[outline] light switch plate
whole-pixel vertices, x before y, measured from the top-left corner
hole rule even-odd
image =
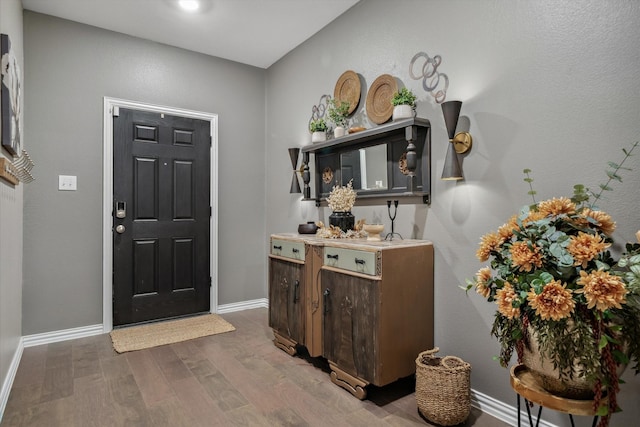
[[[58,189],[62,191],[76,191],[77,189],[77,177],[75,176],[59,175],[59,184]]]

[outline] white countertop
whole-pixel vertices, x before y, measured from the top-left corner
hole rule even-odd
[[[307,244],[334,247],[359,248],[372,250],[372,248],[381,249],[388,249],[404,247],[432,245],[432,242],[426,240],[408,239],[401,239],[395,236],[393,240],[370,241],[365,238],[358,239],[352,238],[343,238],[335,239],[318,237],[314,234],[282,233],[271,234],[271,238],[295,241],[302,241]]]

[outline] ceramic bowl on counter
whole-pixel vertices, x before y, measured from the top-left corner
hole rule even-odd
[[[305,224],[299,224],[298,229],[298,233],[301,234],[316,234],[318,228],[314,221],[310,221]]]
[[[374,241],[380,241],[381,239],[380,233],[384,230],[384,225],[382,224],[364,224],[363,229],[367,234],[368,235],[367,240]]]

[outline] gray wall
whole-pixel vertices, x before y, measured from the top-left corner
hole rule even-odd
[[[106,96],[218,114],[219,132],[219,251],[218,264],[219,304],[265,298],[265,264],[264,215],[265,203],[264,186],[265,70],[211,57],[36,13],[24,11],[25,64],[25,132],[36,166],[34,170],[37,180],[26,188],[24,207],[24,252],[23,335],[27,335],[102,323],[102,197],[103,97]],[[78,191],[62,193],[56,189],[59,174],[78,176]]]
[[[23,256],[22,252],[23,240],[22,228],[23,220],[23,195],[24,183],[14,187],[0,179],[0,390],[5,391],[6,382],[12,361],[19,346],[22,326],[21,301],[22,297],[22,264]],[[1,0],[0,5],[0,33],[9,35],[12,49],[22,70],[23,68],[23,39],[22,8],[20,0]],[[5,149],[0,149],[0,157],[13,158]],[[3,393],[0,393],[0,418],[3,408]],[[30,144],[23,138],[23,148],[30,149]]]
[[[491,359],[500,351],[497,342],[489,336],[495,308],[471,291],[468,297],[459,287],[482,266],[474,256],[481,235],[496,229],[529,200],[522,173],[523,168],[532,168],[539,199],[571,194],[574,183],[595,187],[605,180],[606,160],[620,161],[623,148],[639,139],[640,87],[640,3],[626,0],[591,1],[431,0],[364,0],[267,70],[267,92],[267,212],[267,233],[295,231],[298,223],[319,219],[327,223],[330,212],[287,192],[292,173],[286,148],[309,144],[310,137],[306,129],[311,109],[323,94],[332,94],[337,79],[346,70],[358,71],[366,83],[356,115],[362,120],[367,88],[383,72],[394,75],[419,96],[418,115],[430,119],[433,127],[433,201],[431,206],[400,204],[395,229],[404,236],[432,240],[435,246],[435,340],[442,354],[455,354],[472,363],[472,388],[512,405],[516,402],[508,381],[508,372]],[[409,62],[415,53],[422,51],[443,57],[439,70],[451,79],[447,99],[463,100],[462,115],[468,118],[475,145],[464,161],[464,182],[440,181],[448,141],[440,108],[417,80],[410,79]],[[631,162],[635,170],[624,173],[624,180],[600,207],[611,213],[619,226],[614,236],[621,243],[632,239],[640,226],[640,152]],[[635,425],[640,417],[640,379],[627,372],[620,402],[624,412],[613,417],[613,426]],[[390,230],[386,205],[353,208],[356,218],[381,219]],[[544,417],[565,426],[568,420],[548,412]]]
[[[528,200],[521,170],[532,167],[539,198],[570,194],[572,184],[580,182],[593,187],[603,180],[605,160],[619,160],[620,148],[638,139],[637,121],[640,108],[639,5],[633,1],[515,2],[504,0],[399,1],[365,0],[266,71],[257,69],[25,11],[25,141],[36,162],[36,181],[25,188],[23,335],[101,323],[101,282],[102,96],[110,96],[217,113],[220,120],[220,304],[266,297],[266,240],[269,233],[295,230],[299,222],[328,218],[329,212],[288,193],[291,170],[286,148],[306,144],[310,140],[306,127],[312,105],[324,94],[332,94],[337,77],[348,68],[359,72],[369,86],[379,74],[392,73],[419,95],[418,114],[433,121],[433,202],[431,206],[401,204],[396,227],[403,235],[432,240],[436,248],[436,343],[444,354],[456,354],[473,364],[472,388],[507,403],[515,401],[506,372],[492,360],[499,347],[489,335],[493,308],[473,293],[467,297],[458,287],[481,266],[474,256],[480,236],[496,228]],[[408,74],[409,60],[417,51],[443,55],[440,70],[451,78],[448,99],[463,99],[463,115],[469,118],[475,146],[464,162],[466,181],[456,183],[439,181],[447,143],[440,109]],[[638,192],[640,177],[637,156],[634,168],[604,206],[618,222],[617,241],[630,240],[640,224]],[[18,335],[20,310],[3,302],[8,289],[14,302],[20,300],[19,273],[7,273],[1,266],[0,379],[5,376],[7,354],[13,353]],[[625,411],[613,417],[613,426],[633,425],[640,415],[640,380],[627,372],[620,402]],[[380,218],[389,226],[385,206],[355,207],[357,218]],[[57,174],[78,175],[78,192],[58,193]],[[6,253],[5,236],[20,242],[20,229],[2,229],[1,261]],[[560,425],[568,425],[565,419],[550,413],[544,417]],[[18,201],[11,201],[12,214],[19,223]],[[2,0],[2,32],[6,23],[6,0]],[[19,19],[9,13],[11,26],[19,29]],[[358,114],[363,119],[364,96]]]

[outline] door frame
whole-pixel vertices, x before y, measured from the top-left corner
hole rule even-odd
[[[103,236],[103,264],[102,268],[103,298],[103,332],[110,332],[113,328],[113,193],[113,110],[121,107],[150,112],[154,112],[203,120],[210,122],[211,141],[210,200],[211,209],[210,226],[210,273],[211,277],[210,302],[210,313],[217,313],[218,289],[217,265],[218,261],[217,251],[218,247],[217,234],[218,202],[217,198],[218,166],[218,118],[217,114],[202,112],[115,98],[105,96],[103,103]]]

